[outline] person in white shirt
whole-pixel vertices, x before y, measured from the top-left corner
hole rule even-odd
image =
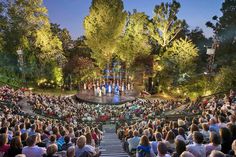
[[[44,148],[38,147],[36,144],[37,139],[37,135],[33,135],[29,137],[28,136],[27,142],[26,140],[27,146],[23,148],[22,153],[23,154],[27,155],[25,156],[28,157],[42,157],[44,153],[45,154],[46,153],[46,149]]]
[[[134,137],[133,138],[129,138],[127,142],[128,142],[129,146],[129,150],[130,152],[135,151],[136,151],[137,146],[138,146],[140,141],[140,137],[137,135],[139,135],[138,131],[135,130],[133,134]]]
[[[86,145],[86,137],[82,135],[82,136],[79,137],[77,141],[77,144],[75,150],[75,156],[78,157],[85,155],[86,153],[90,155],[95,156],[96,154],[95,147],[94,147],[90,145]]]
[[[199,131],[194,131],[193,134],[193,144],[188,145],[187,147],[187,151],[191,152],[195,157],[206,157],[206,149],[203,144],[204,137],[203,136]]]

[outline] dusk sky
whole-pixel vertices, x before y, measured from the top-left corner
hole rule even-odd
[[[89,9],[92,0],[44,0],[44,4],[47,8],[51,22],[56,23],[61,25],[61,28],[67,28],[72,36],[73,39],[75,39],[82,35],[84,31],[83,24],[83,20],[85,16],[89,14]],[[211,20],[212,16],[216,15],[220,16],[221,14],[220,10],[223,0],[179,0],[181,7],[178,16],[181,19],[185,19],[191,28],[199,27],[203,29],[206,36],[208,37],[212,35],[212,29],[206,28],[205,23],[210,20]],[[141,12],[145,12],[149,17],[153,17],[153,10],[156,5],[162,2],[168,2],[171,0],[123,0],[125,10],[130,11],[136,9]]]

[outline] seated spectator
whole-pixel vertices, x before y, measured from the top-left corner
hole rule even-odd
[[[28,137],[28,133],[26,132],[22,134],[21,135],[21,140],[24,148],[24,146],[27,146],[26,141]]]
[[[159,142],[163,141],[162,136],[163,135],[159,132],[158,131],[155,135],[155,137],[156,141],[152,141],[151,144],[152,149],[155,154],[157,155],[158,151],[157,153],[157,147]]]
[[[209,138],[210,134],[209,127],[207,123],[203,123],[202,126],[202,130],[200,131],[203,135],[204,138],[204,142],[207,143],[209,142]]]
[[[148,137],[145,135],[143,135],[140,140],[140,143],[138,147],[137,148],[137,152],[136,156],[139,157],[143,157],[147,156],[154,157],[155,155],[150,145]]]
[[[206,149],[203,144],[203,136],[200,132],[196,131],[194,131],[193,136],[193,141],[194,143],[187,146],[187,151],[191,152],[195,157],[206,157]]]
[[[158,147],[157,146],[158,153],[157,157],[171,157],[168,153],[168,149],[165,143],[163,142],[159,142]]]
[[[138,136],[139,134],[137,130],[136,129],[133,133],[133,138],[128,139],[128,141],[127,141],[129,145],[129,152],[136,152],[136,149],[139,144],[140,140],[140,137]]]
[[[220,133],[221,143],[221,150],[224,154],[228,154],[231,149],[232,140],[231,135],[231,134],[228,128],[220,128],[220,132],[218,133]]]
[[[175,150],[175,146],[176,148],[175,143],[175,135],[173,131],[169,131],[167,134],[166,138],[165,139],[165,143],[168,149],[168,152],[173,153]]]
[[[172,157],[180,157],[181,154],[185,151],[186,151],[186,146],[184,141],[180,140],[175,140],[176,150],[173,154]]]
[[[235,157],[236,155],[236,140],[234,140],[231,147],[232,149],[230,153],[230,155],[234,156]]]
[[[56,135],[52,135],[49,137],[49,141],[46,145],[47,147],[52,144],[56,144]]]
[[[27,141],[26,139],[27,146],[23,148],[22,153],[23,154],[27,155],[25,156],[28,157],[42,157],[42,155],[46,153],[46,149],[39,147],[36,145],[37,137],[38,136],[34,135],[29,137],[28,137]]]
[[[209,156],[211,152],[211,151],[216,150],[220,151],[221,149],[221,145],[219,144],[221,144],[219,135],[214,132],[211,132],[210,135],[210,143],[205,145],[206,151],[206,155]]]
[[[188,151],[184,151],[180,156],[181,157],[195,157],[193,154]]]
[[[48,146],[47,149],[46,153],[48,154],[44,154],[43,157],[58,157],[58,155],[56,155],[56,154],[58,150],[58,148],[56,144],[52,144]]]
[[[83,136],[80,136],[77,140],[77,144],[75,150],[75,156],[78,157],[83,157],[85,155],[95,156],[96,154],[95,148],[89,145],[86,145],[86,137],[82,135]]]
[[[187,139],[191,144],[193,141],[193,132],[195,131],[199,131],[199,129],[197,125],[196,124],[192,124],[190,127],[190,131],[188,137],[187,135]]]
[[[226,157],[226,155],[220,151],[216,150],[213,150],[209,156],[210,157]]]
[[[8,153],[8,151],[10,147],[10,145],[6,143],[8,143],[8,138],[7,134],[0,134],[0,157],[2,155],[3,156],[7,151]]]
[[[10,157],[14,157],[18,154],[21,154],[22,152],[22,150],[23,146],[21,142],[21,138],[18,136],[15,137],[11,140],[10,147],[7,153],[7,156]]]
[[[66,153],[66,157],[75,157],[75,148],[76,147],[72,146],[68,148]]]
[[[180,127],[179,129],[178,127],[178,134],[180,135],[176,136],[175,140],[181,140],[185,142],[185,144],[188,144],[189,142],[187,139],[184,129]]]
[[[70,136],[65,136],[64,140],[65,142],[62,146],[62,150],[67,151],[67,149],[73,145],[71,142]]]
[[[210,123],[209,130],[212,131],[216,132],[218,135],[219,131],[219,126],[218,126],[215,118],[211,118],[210,121]]]

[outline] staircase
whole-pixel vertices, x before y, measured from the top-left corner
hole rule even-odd
[[[104,136],[102,141],[101,142],[100,149],[101,153],[101,157],[129,157],[129,155],[123,150],[121,141],[118,138],[115,132],[115,130],[114,126],[111,125],[103,127],[104,134],[102,135]]]

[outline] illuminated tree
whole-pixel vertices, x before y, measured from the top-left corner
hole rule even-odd
[[[177,14],[179,10],[180,6],[180,3],[179,3],[174,0],[173,1],[172,3],[161,3],[160,5],[156,5],[154,11],[155,14],[150,23],[148,29],[149,27],[149,32],[151,37],[164,49],[168,46],[170,45],[170,44],[175,38],[182,28],[182,21],[177,19]]]
[[[50,23],[47,14],[47,9],[43,5],[43,1],[41,0],[33,1],[35,0],[14,0],[12,1],[8,1],[7,13],[8,15],[8,29],[6,34],[7,36],[7,46],[6,48],[8,52],[15,53],[17,49],[21,49],[26,52],[26,51],[33,55],[41,62],[46,62],[49,60],[57,59],[56,58],[60,53],[62,56],[62,44],[58,37],[54,36],[50,28]]]
[[[125,33],[124,34],[121,38],[119,44],[118,55],[121,59],[121,60],[125,62],[127,67],[131,67],[130,66],[139,55],[149,55],[151,51],[151,46],[149,42],[149,37],[147,32],[148,16],[143,13],[134,12],[134,13],[128,16],[127,25],[125,29]]]
[[[87,45],[91,48],[92,52],[92,56],[96,61],[97,64],[102,70],[106,64],[110,62],[114,54],[117,50],[117,44],[118,40],[121,35],[123,30],[124,30],[126,17],[126,12],[124,11],[123,2],[120,0],[93,0],[90,9],[89,15],[85,17],[84,24],[86,41]]]
[[[170,62],[173,67],[178,70],[179,74],[180,73],[186,72],[191,69],[195,70],[193,67],[194,63],[195,65],[194,61],[198,55],[198,50],[196,47],[190,40],[186,39],[180,39],[174,41],[172,46],[168,48],[167,49],[167,50],[163,57],[166,61]]]

